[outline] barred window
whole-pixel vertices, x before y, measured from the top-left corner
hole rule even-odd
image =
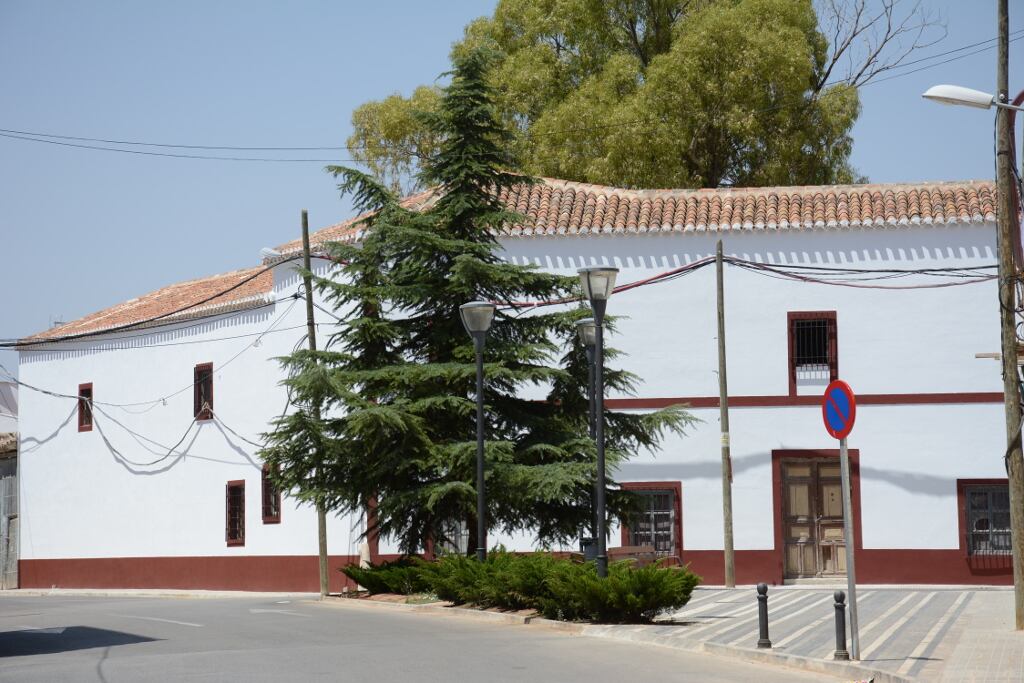
[[[660,555],[676,555],[679,547],[677,510],[676,490],[668,489],[632,489],[634,493],[640,497],[640,510],[628,519],[628,537],[623,539],[625,544],[631,546],[650,546]],[[630,484],[624,484],[622,488],[631,489]]]
[[[798,384],[812,384],[821,388],[838,377],[838,362],[836,312],[832,311],[792,312],[788,313],[789,359],[789,376],[790,394],[795,395]]]
[[[243,546],[245,539],[245,480],[228,481],[226,488],[226,541],[228,546]]]
[[[213,418],[213,363],[205,363],[194,366],[194,417],[198,420],[208,420]]]
[[[1010,514],[1009,507],[1009,489],[1008,485],[969,486],[965,488],[967,512],[967,523],[968,555],[1009,555],[1011,550]]]
[[[280,523],[281,519],[281,495],[274,485],[271,476],[272,472],[270,466],[265,464],[262,471],[262,515],[264,524]]]
[[[91,431],[93,426],[93,386],[91,382],[86,384],[80,384],[78,388],[78,431],[82,432]]]

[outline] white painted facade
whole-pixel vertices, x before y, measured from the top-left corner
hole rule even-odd
[[[214,412],[236,433],[255,442],[287,404],[276,357],[289,354],[305,334],[304,306],[289,298],[300,286],[288,262],[277,267],[271,306],[203,321],[177,324],[75,342],[63,342],[21,352],[21,382],[74,396],[80,383],[91,382],[98,407],[92,432],[76,430],[76,401],[24,389],[21,393],[21,559],[120,558],[316,555],[315,511],[284,498],[281,524],[261,523],[261,465],[251,456],[256,447],[212,421],[192,425],[194,365],[214,363]],[[787,311],[836,311],[839,373],[859,394],[960,394],[1002,391],[998,362],[974,358],[976,353],[999,351],[995,281],[946,288],[903,290],[858,289],[779,280],[728,266],[725,275],[729,389],[731,396],[783,397],[788,395]],[[1004,477],[1002,403],[861,405],[849,447],[860,450],[863,548],[957,549],[959,541],[956,479]],[[971,224],[644,234],[508,237],[501,240],[510,261],[570,275],[581,266],[609,263],[620,267],[619,284],[631,283],[711,255],[720,236],[727,255],[782,265],[839,265],[866,268],[970,267],[995,263],[995,226],[991,221]],[[714,266],[675,280],[614,295],[608,313],[619,317],[618,332],[607,342],[626,352],[617,364],[641,377],[637,398],[713,397],[718,395]],[[769,551],[774,545],[771,451],[775,449],[829,449],[837,446],[825,433],[817,406],[733,407],[731,417],[736,549]],[[722,549],[720,442],[717,407],[692,410],[702,422],[683,438],[667,437],[658,453],[640,453],[617,474],[621,481],[682,482],[683,551]],[[245,546],[229,548],[225,542],[225,483],[246,480]],[[361,519],[329,518],[328,536],[331,555],[357,556]],[[533,547],[526,533],[516,538],[490,537],[518,550]],[[180,452],[153,465],[134,466],[163,456],[186,433]],[[317,311],[320,339],[330,335],[332,318]],[[913,275],[887,284],[936,283],[936,278]],[[148,402],[164,396],[167,401],[122,408],[102,405]],[[820,394],[821,385],[800,390]]]

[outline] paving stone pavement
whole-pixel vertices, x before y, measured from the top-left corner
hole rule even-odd
[[[861,664],[909,678],[932,681],[1024,681],[1024,634],[1013,631],[1013,592],[1001,589],[966,589],[937,586],[893,587],[866,586],[858,588]],[[688,646],[706,642],[753,648],[758,640],[757,600],[754,588],[696,589],[689,604],[671,616],[671,622],[644,627]],[[769,588],[769,633],[774,651],[818,659],[832,659],[835,643],[833,587],[787,586]]]

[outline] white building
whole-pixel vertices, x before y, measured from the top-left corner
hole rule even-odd
[[[827,379],[842,376],[859,395],[857,424],[850,438],[858,580],[870,583],[1009,583],[1011,579],[1000,364],[975,355],[999,351],[995,266],[995,192],[988,182],[684,191],[630,191],[551,180],[504,199],[532,220],[500,237],[509,260],[571,275],[581,265],[618,265],[621,286],[705,260],[722,238],[725,252],[748,266],[727,265],[725,280],[737,580],[744,583],[843,573],[836,441],[823,430],[819,400]],[[287,404],[275,360],[302,343],[305,317],[291,260],[168,287],[39,335],[21,350],[21,585],[316,590],[316,513],[264,489],[254,443]],[[615,294],[608,313],[622,316],[612,343],[627,353],[618,363],[643,379],[638,396],[609,396],[613,409],[641,410],[685,402],[702,422],[685,437],[667,439],[658,453],[640,453],[616,475],[620,482],[649,492],[658,546],[688,563],[711,584],[722,582],[723,546],[716,328],[715,267]],[[332,569],[357,558],[361,520],[334,517],[327,528]],[[609,545],[649,545],[651,524],[638,522],[633,530],[615,528]],[[313,242],[358,238],[358,225],[352,220],[314,233]],[[530,538],[494,538],[490,540],[529,549]],[[317,313],[321,336],[330,335],[333,318]],[[777,265],[783,273],[753,270],[750,263]],[[93,399],[93,412],[79,407],[78,395]],[[341,587],[341,574],[332,570],[332,589]],[[295,242],[278,248],[293,254]]]

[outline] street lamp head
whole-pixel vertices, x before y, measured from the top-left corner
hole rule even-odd
[[[474,337],[486,334],[491,325],[496,307],[493,303],[484,301],[473,301],[460,306],[460,315],[465,328],[470,335]]]
[[[984,109],[990,109],[996,102],[992,94],[964,87],[952,85],[937,85],[928,89],[921,97],[948,105],[958,105]]]
[[[607,301],[613,293],[616,279],[619,269],[613,267],[600,266],[583,268],[578,270],[584,294],[591,303],[598,301]]]
[[[596,344],[597,325],[593,317],[577,320],[576,325],[580,340],[583,345],[588,348],[593,348]]]

